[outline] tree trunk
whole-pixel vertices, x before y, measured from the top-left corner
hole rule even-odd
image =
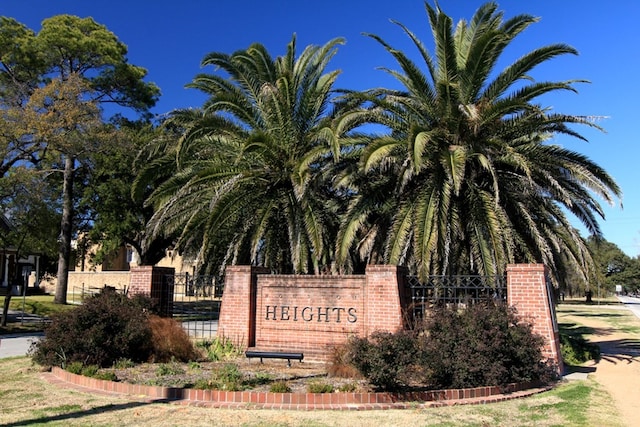
[[[60,233],[59,255],[57,275],[57,282],[54,302],[58,304],[67,304],[68,275],[71,252],[72,224],[73,216],[73,189],[74,167],[74,158],[71,156],[66,156],[63,183],[63,206]]]
[[[9,286],[7,290],[7,294],[5,295],[3,307],[2,316],[0,323],[0,326],[5,327],[7,326],[8,311],[9,309],[11,297],[11,287]]]

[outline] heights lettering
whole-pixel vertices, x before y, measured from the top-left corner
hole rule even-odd
[[[303,307],[293,306],[273,306],[267,305],[265,319],[268,320],[285,321],[322,322],[331,322],[340,323],[344,321],[348,323],[355,323],[357,320],[357,310],[353,307],[349,308],[339,307],[313,307],[307,306]]]

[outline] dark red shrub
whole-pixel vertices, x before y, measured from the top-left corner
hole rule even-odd
[[[110,367],[117,359],[129,359],[135,362],[143,362],[148,360],[152,352],[152,334],[149,326],[146,306],[140,298],[133,300],[108,288],[99,294],[85,299],[82,305],[77,308],[54,315],[51,323],[45,330],[45,338],[33,344],[30,353],[35,363],[46,366],[64,366],[73,362],[80,362],[84,365],[97,365],[101,367]]]
[[[436,388],[456,388],[501,385],[517,382],[532,381],[547,381],[552,379],[554,370],[544,362],[541,352],[543,341],[541,337],[533,333],[531,325],[519,319],[514,309],[501,305],[488,304],[471,306],[463,310],[439,309],[432,313],[425,326],[426,332],[421,354],[424,359],[423,365],[427,367],[429,385]]]
[[[153,347],[152,354],[152,361],[158,363],[163,363],[175,360],[182,362],[192,361],[198,359],[198,354],[189,336],[177,321],[167,318],[151,315],[149,318],[149,323],[151,330]]]

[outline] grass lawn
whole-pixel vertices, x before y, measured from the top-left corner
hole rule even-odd
[[[594,379],[564,382],[553,390],[527,398],[485,405],[475,405],[434,408],[418,408],[403,410],[353,411],[282,411],[249,409],[219,409],[144,401],[129,397],[112,396],[82,392],[51,383],[44,376],[43,372],[26,357],[0,359],[0,425],[95,426],[117,426],[126,425],[149,426],[211,426],[375,426],[379,425],[392,426],[534,426],[538,427],[607,425],[613,427],[623,425],[611,396]],[[579,316],[580,322],[568,322],[562,326],[589,335],[589,321],[606,322],[613,328],[635,331],[633,324],[623,311],[613,309],[605,307],[591,306],[587,307],[569,303],[560,305],[558,311],[560,323],[567,314],[574,319]],[[55,305],[51,296],[32,296],[25,299],[25,312],[46,315],[74,307]],[[16,309],[22,309],[22,298],[15,298],[11,304],[20,304]]]
[[[532,397],[493,404],[420,409],[363,411],[291,411],[259,410],[247,408],[232,410],[139,401],[134,398],[126,399],[118,397],[80,392],[53,384],[44,379],[38,367],[32,365],[27,357],[0,360],[0,407],[0,425],[95,426],[117,426],[126,425],[149,426],[211,426],[368,426],[380,425],[391,426],[534,426],[538,427],[565,426],[621,425],[612,411],[611,397],[591,380],[564,383],[555,389]]]

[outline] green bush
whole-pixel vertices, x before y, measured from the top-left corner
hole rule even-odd
[[[197,346],[205,351],[207,359],[211,361],[219,361],[233,358],[242,355],[242,351],[239,346],[237,346],[229,339],[223,336],[217,336],[211,341],[202,341],[197,344]]]
[[[307,386],[307,391],[310,393],[333,393],[334,389],[333,385],[319,381],[312,381],[314,382],[310,382]]]
[[[463,310],[457,310],[444,308],[434,309],[424,323],[416,325],[415,329],[396,333],[376,332],[368,338],[352,338],[347,345],[350,361],[370,383],[379,389],[392,390],[415,386],[434,388],[464,388],[482,386],[504,385],[516,382],[535,381],[548,382],[555,378],[555,367],[548,365],[542,356],[543,339],[532,332],[531,325],[521,321],[514,310],[502,305],[473,305]]]
[[[232,391],[239,391],[244,389],[244,376],[236,364],[227,363],[215,371],[212,376],[211,383],[213,389]]]
[[[68,365],[61,367],[64,369],[69,372],[73,374],[80,375],[82,374],[83,367],[83,363],[78,361],[74,361],[76,362],[69,363]]]
[[[95,377],[99,370],[99,367],[96,365],[90,365],[82,367],[81,375],[89,377]]]
[[[346,383],[339,386],[338,391],[343,392],[354,392],[356,391],[358,387],[356,383],[348,382],[350,383]]]
[[[502,305],[489,304],[485,305],[477,304],[460,311],[443,308],[435,310],[425,325],[424,343],[421,354],[429,385],[438,388],[461,388],[482,386],[505,385],[510,383],[539,380],[545,382],[553,379],[555,368],[543,362],[542,351],[543,339],[533,333],[531,325],[520,320],[514,310]]]
[[[79,375],[90,377],[103,380],[116,381],[118,377],[112,372],[102,372],[97,365],[83,365],[82,362],[76,361],[66,366],[66,370],[74,374]]]
[[[156,369],[156,375],[161,376],[182,375],[186,372],[180,364],[174,361],[170,363],[163,363],[158,365]]]
[[[93,379],[94,378],[102,380],[113,381],[117,381],[118,379],[115,373],[108,371],[99,371],[93,375]]]
[[[568,365],[573,366],[580,365],[591,360],[600,361],[600,349],[596,344],[590,343],[581,336],[577,335],[570,335],[561,333],[560,336],[561,351],[564,362]]]
[[[291,388],[286,381],[277,381],[272,384],[271,385],[269,390],[273,393],[289,393],[293,390]]]
[[[193,384],[193,388],[197,389],[214,390],[239,391],[246,389],[247,385],[243,374],[236,364],[229,363],[219,367],[214,371],[209,379],[199,379]]]
[[[401,388],[407,385],[414,371],[414,367],[417,361],[416,356],[418,342],[413,331],[401,331],[395,334],[377,331],[368,338],[352,337],[348,345],[351,362],[368,381],[377,388],[384,390],[393,390]]]
[[[135,366],[135,364],[131,359],[125,358],[120,358],[114,362],[113,367],[117,369],[126,369],[131,368]]]
[[[100,367],[109,367],[121,359],[129,359],[134,362],[143,362],[149,359],[153,350],[151,330],[148,323],[147,306],[148,302],[143,298],[130,299],[111,290],[107,290],[84,300],[83,305],[71,310],[52,315],[52,322],[45,329],[45,338],[34,343],[30,350],[34,362],[44,366],[65,366],[77,361],[85,365],[96,365]]]

